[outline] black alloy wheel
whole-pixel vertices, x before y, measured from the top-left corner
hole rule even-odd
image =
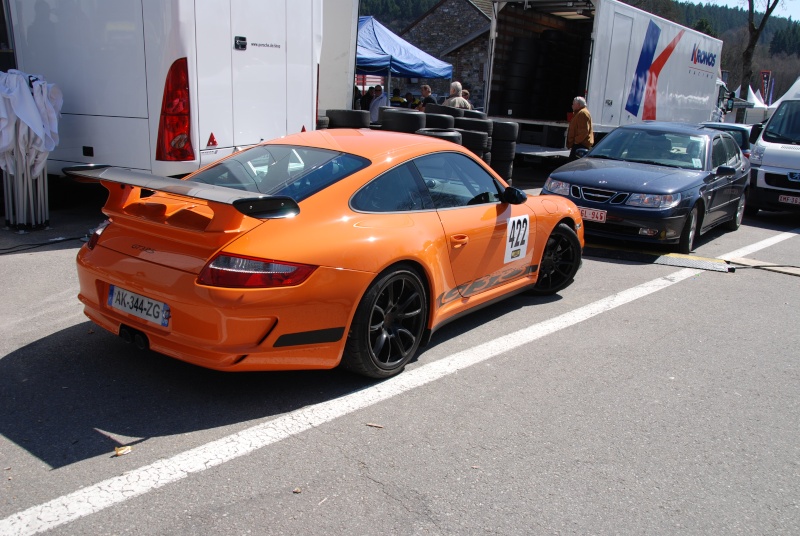
[[[582,254],[580,242],[574,230],[565,223],[560,223],[555,227],[547,241],[539,267],[539,276],[536,284],[530,292],[536,295],[551,295],[556,293],[570,285],[581,264]]]
[[[373,282],[358,305],[348,337],[342,362],[342,366],[354,372],[373,378],[387,378],[398,374],[415,355],[421,342],[427,321],[427,305],[426,290],[419,276],[412,270],[400,267],[386,273]]]
[[[697,232],[698,212],[697,204],[695,205],[688,215],[681,234],[678,249],[680,254],[689,254],[693,249]]]

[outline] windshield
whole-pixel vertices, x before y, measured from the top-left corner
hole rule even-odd
[[[800,101],[784,101],[777,109],[768,123],[762,136],[763,140],[772,143],[788,143],[795,144],[800,143]]]
[[[369,165],[369,160],[349,154],[323,149],[284,145],[260,145],[239,153],[232,157],[221,161],[191,178],[190,181],[244,190],[269,195],[279,195],[288,196],[299,202],[347,176]]]
[[[703,170],[705,165],[706,144],[705,137],[673,132],[623,128],[614,130],[607,135],[588,153],[587,157],[610,159],[666,166],[686,169]]]

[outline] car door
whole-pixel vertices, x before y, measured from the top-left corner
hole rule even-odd
[[[735,140],[727,136],[723,136],[723,140],[728,156],[728,165],[736,170],[735,175],[728,177],[728,183],[725,194],[728,201],[726,213],[729,217],[736,212],[739,199],[744,192],[749,172],[748,161],[744,158],[739,145]]]
[[[728,150],[723,140],[722,136],[715,136],[711,143],[711,169],[706,178],[702,193],[706,207],[706,214],[703,221],[703,229],[714,225],[727,215],[727,205],[730,200],[730,194],[727,192],[730,176],[721,176],[717,174],[718,167],[728,165]]]
[[[438,153],[416,159],[414,162],[423,178],[440,219],[445,234],[453,277],[461,295],[467,297],[486,291],[526,274],[531,266],[533,249],[530,239],[534,235],[535,217],[525,204],[515,205],[499,202],[504,187],[476,162],[469,157],[459,153]]]

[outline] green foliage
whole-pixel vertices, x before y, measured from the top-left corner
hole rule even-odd
[[[693,29],[710,36],[716,38],[718,37],[711,24],[706,18],[702,18],[697,20],[695,24],[692,27]]]

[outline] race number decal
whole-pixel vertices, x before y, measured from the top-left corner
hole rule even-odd
[[[528,215],[524,215],[510,218],[508,222],[504,263],[512,262],[524,258],[526,254],[530,231]]]

